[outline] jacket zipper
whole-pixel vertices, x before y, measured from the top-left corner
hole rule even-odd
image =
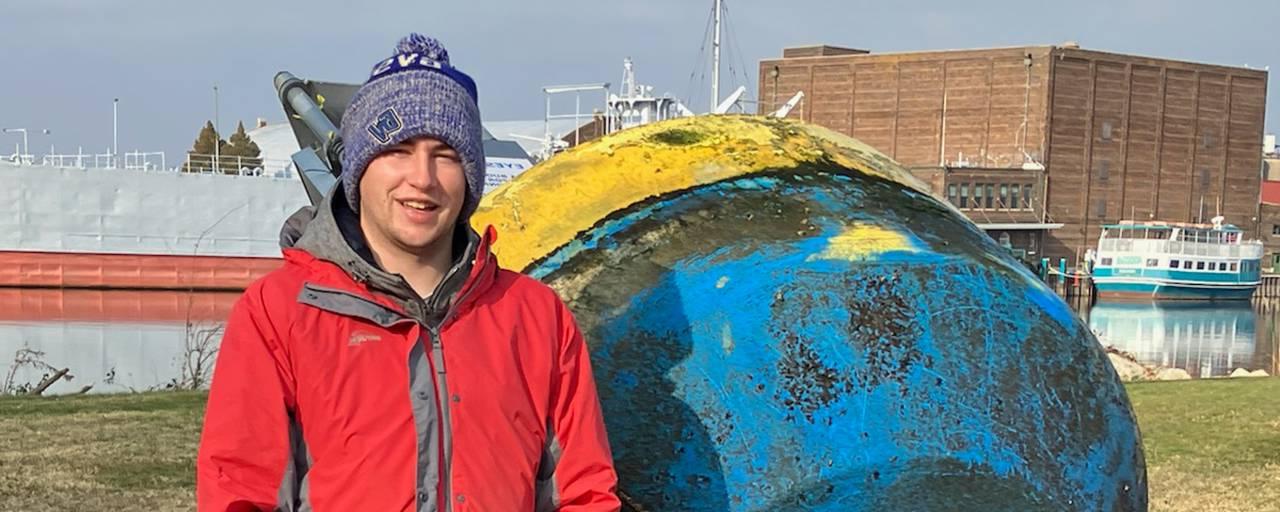
[[[448,512],[453,510],[452,475],[452,429],[449,410],[451,398],[447,386],[447,371],[444,360],[442,338],[442,329],[453,317],[458,305],[463,304],[474,288],[474,283],[467,282],[456,303],[447,305],[448,309],[437,327],[432,327],[427,323],[422,324],[427,328],[431,342],[431,357],[435,362],[437,396],[442,414],[441,423],[441,443],[444,448],[444,458],[443,462],[444,510]],[[434,294],[429,301],[420,301],[425,311],[433,311],[440,294]],[[460,266],[453,266],[441,281],[442,285],[455,275]]]
[[[440,429],[442,452],[442,471],[444,511],[453,511],[452,482],[452,430],[450,422],[450,400],[447,382],[447,371],[444,360],[440,332],[434,328],[427,326],[431,345],[431,357],[435,371],[435,387],[439,390],[436,394],[442,416],[440,420]]]

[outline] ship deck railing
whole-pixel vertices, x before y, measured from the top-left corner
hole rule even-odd
[[[1237,244],[1219,244],[1165,240],[1129,239],[1102,239],[1099,244],[1099,253],[1113,253],[1120,252],[1153,255],[1192,256],[1199,257],[1238,259],[1260,259],[1264,253],[1262,243],[1254,241]]]

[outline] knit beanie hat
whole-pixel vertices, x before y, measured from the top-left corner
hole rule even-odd
[[[482,130],[475,81],[451,65],[447,50],[436,39],[413,33],[399,41],[393,56],[378,63],[373,67],[370,77],[356,92],[342,118],[341,129],[343,144],[341,180],[348,203],[354,211],[359,212],[359,183],[370,161],[384,151],[399,143],[416,137],[427,136],[440,140],[454,149],[460,156],[467,184],[467,193],[458,222],[465,224],[474,211],[483,192],[485,177],[485,161],[482,142]]]

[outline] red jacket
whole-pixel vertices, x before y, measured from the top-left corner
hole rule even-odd
[[[501,269],[488,249],[495,236],[491,227],[482,240],[472,232],[467,254],[433,297],[446,297],[437,304],[406,293],[407,283],[370,265],[350,234],[350,223],[330,199],[323,203],[295,248],[285,248],[285,266],[254,283],[237,303],[228,322],[215,369],[197,463],[197,495],[200,510],[433,511],[618,511],[614,470],[586,347],[570,313],[552,290],[530,278]]]

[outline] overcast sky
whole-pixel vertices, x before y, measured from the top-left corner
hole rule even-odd
[[[119,98],[119,133],[121,150],[167,151],[171,166],[191,145],[202,123],[214,117],[213,85],[219,85],[219,118],[225,135],[242,119],[248,126],[258,117],[278,122],[284,118],[271,84],[275,72],[285,69],[307,79],[358,82],[378,59],[388,57],[398,37],[413,30],[440,38],[457,64],[479,83],[482,115],[487,120],[541,119],[545,105],[541,86],[569,83],[620,82],[622,58],[633,57],[641,82],[690,100],[696,111],[707,110],[708,48],[702,49],[712,2],[708,0],[575,0],[361,1],[318,0],[307,2],[267,0],[0,0],[0,128],[30,128],[32,153],[44,154],[53,143],[59,152],[105,152],[112,142],[112,98]],[[729,28],[723,72],[724,93],[754,76],[760,59],[779,56],[783,47],[821,43],[862,48],[877,52],[1049,44],[1075,39],[1085,48],[1258,68],[1280,65],[1280,8],[1274,0],[1230,1],[1157,0],[952,2],[948,1],[861,2],[828,0],[727,0]],[[1280,132],[1280,79],[1269,79],[1267,133]],[[0,134],[0,154],[9,154],[20,135]]]

